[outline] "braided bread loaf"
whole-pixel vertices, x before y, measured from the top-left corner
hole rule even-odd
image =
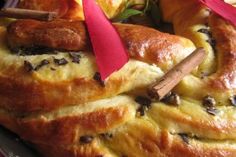
[[[36,10],[53,11],[58,13],[60,17],[65,19],[82,20],[84,19],[83,11],[82,6],[82,0],[50,0],[46,1],[38,0],[21,0],[19,4],[18,5],[19,8],[31,9]],[[146,0],[106,0],[96,0],[97,2],[101,7],[105,13],[109,18],[112,18],[119,14],[120,12],[124,10],[126,6],[130,5],[131,6],[136,5],[143,6]]]
[[[44,156],[53,157],[118,157],[122,156],[135,157],[143,157],[147,156],[158,157],[236,157],[236,145],[235,140],[236,136],[235,113],[235,69],[236,29],[231,24],[214,14],[210,14],[209,10],[194,1],[174,0],[160,0],[164,20],[172,22],[175,28],[175,33],[187,38],[159,32],[153,29],[140,26],[120,24],[115,24],[128,49],[131,59],[123,68],[110,76],[103,84],[96,75],[97,69],[93,55],[89,50],[89,45],[77,48],[84,52],[76,53],[47,52],[48,54],[15,55],[7,46],[8,42],[13,49],[21,39],[27,39],[19,44],[26,45],[33,40],[36,46],[51,46],[48,42],[43,41],[38,45],[38,36],[33,35],[47,29],[49,38],[54,33],[49,31],[46,23],[29,20],[23,20],[14,22],[6,20],[0,27],[0,120],[0,124],[11,130],[33,144],[36,149]],[[194,44],[198,47],[203,46],[208,54],[204,62],[192,74],[187,76],[174,90],[180,97],[181,102],[176,102],[174,107],[169,97],[165,102],[150,101],[146,96],[146,88],[157,80],[172,67],[192,52],[195,48]],[[86,44],[86,33],[82,22],[74,21],[69,22],[61,20],[51,22],[51,26],[65,25],[66,29],[79,30],[75,35],[81,38]],[[21,31],[27,25],[32,31],[30,35],[37,38],[22,38],[29,36],[28,32]],[[33,23],[41,27],[32,27]],[[216,46],[212,45],[216,39]],[[215,62],[217,56],[219,63]],[[12,23],[7,28],[8,23]]]

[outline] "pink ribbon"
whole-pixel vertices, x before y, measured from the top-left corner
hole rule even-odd
[[[119,35],[116,30],[96,3],[95,0],[83,0],[83,5],[85,20],[93,48],[95,54],[96,60],[101,77],[102,80],[105,80],[109,75],[123,67],[123,65],[127,63],[129,59],[128,55]]]
[[[224,18],[225,19],[229,21],[235,26],[236,26],[236,8],[231,5],[226,3],[222,0],[198,0],[205,5],[213,11]]]
[[[0,147],[0,157],[7,157],[2,149]]]

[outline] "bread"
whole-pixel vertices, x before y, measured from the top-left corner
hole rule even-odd
[[[200,3],[192,1],[192,3],[183,3],[186,5],[182,9],[178,6],[172,10],[170,8],[165,11],[163,10],[163,14],[164,20],[172,19],[173,24],[176,34],[186,37],[193,41],[197,47],[204,47],[208,54],[206,58],[199,68],[199,71],[195,75],[198,77],[190,76],[185,78],[182,82],[177,88],[181,94],[194,98],[198,98],[200,99],[204,97],[204,95],[212,95],[217,101],[219,105],[230,105],[229,97],[233,96],[235,91],[233,83],[234,77],[234,54],[235,48],[234,44],[236,35],[235,27],[215,14],[210,12],[207,8],[201,5]],[[169,5],[168,0],[164,0],[159,2],[163,9],[164,9]],[[169,13],[173,12],[174,9],[176,13],[169,17],[172,18],[166,18]],[[183,1],[180,0],[175,2],[182,5]],[[185,92],[190,89],[197,89],[192,92]],[[203,77],[203,79],[198,79],[199,77]],[[188,83],[191,82],[192,86]]]
[[[131,59],[121,70],[114,73],[104,83],[94,80],[93,77],[97,69],[92,53],[84,51],[79,53],[81,57],[79,64],[71,61],[68,53],[23,55],[15,55],[7,46],[7,33],[5,24],[0,27],[0,124],[16,133],[25,140],[30,142],[43,156],[54,157],[143,157],[147,156],[156,157],[235,157],[236,153],[235,96],[235,54],[236,28],[217,15],[207,12],[206,8],[192,0],[187,2],[183,0],[176,1],[160,0],[164,19],[173,23],[176,33],[187,38],[162,33],[155,30],[141,26],[116,24],[116,28],[120,31],[121,36],[129,51]],[[167,101],[161,102],[147,99],[146,89],[155,81],[199,46],[203,46],[208,54],[206,60],[180,83],[174,90],[180,98],[181,102],[177,106]],[[47,59],[50,63],[36,70],[24,67],[24,61],[28,61],[36,67],[43,59]],[[59,59],[64,58],[69,62],[65,65],[59,65],[55,63],[53,57]],[[12,23],[7,29],[16,28],[21,21],[25,24],[32,21],[25,20]],[[214,48],[205,40],[216,39],[216,47]],[[213,32],[211,38],[202,32]],[[21,39],[12,38],[12,42],[17,42]],[[216,57],[219,59],[216,68]],[[186,7],[177,7],[181,4]],[[200,30],[204,28],[210,31]],[[208,26],[203,25],[207,22]]]
[[[18,5],[19,8],[38,10],[53,11],[58,13],[60,18],[75,20],[83,20],[84,18],[82,6],[82,0],[50,0],[46,1],[38,0],[21,0],[19,4]],[[126,6],[133,6],[137,4],[142,8],[145,4],[145,0],[128,0],[130,1],[124,0],[97,0],[97,2],[103,10],[107,16],[109,18],[113,18],[123,11],[124,10]]]
[[[128,91],[144,87],[149,84],[154,82],[163,72],[158,74],[159,68],[140,62],[132,60],[120,71],[111,76],[105,83],[105,87],[102,87],[99,82],[93,79],[94,74],[98,71],[94,60],[94,56],[90,53],[81,53],[80,64],[72,63],[69,55],[65,53],[42,55],[24,56],[20,57],[15,55],[9,55],[9,50],[6,50],[6,42],[2,46],[1,56],[7,56],[2,58],[0,82],[0,87],[6,91],[0,94],[2,102],[0,105],[12,110],[30,111],[50,110],[63,105],[76,104],[108,97],[113,96]],[[183,38],[170,35],[159,32],[153,29],[147,28],[140,26],[117,24],[117,27],[121,34],[127,47],[131,57],[144,61],[158,65],[164,69],[162,70],[168,70],[175,64],[184,58],[195,49],[194,45],[188,40]],[[35,66],[39,64],[45,59],[51,63],[31,73],[27,72],[24,67],[24,61],[28,61]],[[65,58],[70,63],[64,66],[59,66],[54,63],[56,61],[52,58],[54,57],[58,59]],[[21,26],[24,21],[26,24],[31,21],[25,20],[23,21],[18,21],[9,26],[9,29],[19,24],[19,29],[17,26],[16,30],[22,29]],[[1,36],[3,41],[6,35],[3,27]],[[12,36],[9,38],[15,41],[21,41],[26,40],[19,37],[19,40],[14,40]],[[56,68],[56,71],[51,70],[50,66]],[[143,50],[143,44],[147,47]],[[13,71],[9,72],[9,69],[15,69]],[[56,27],[61,27],[61,23]],[[150,75],[147,79],[146,75]],[[56,24],[58,22],[51,22]],[[178,56],[175,55],[179,52]],[[85,37],[81,37],[83,40]],[[33,41],[31,38],[29,41]],[[145,43],[139,44],[145,41]]]

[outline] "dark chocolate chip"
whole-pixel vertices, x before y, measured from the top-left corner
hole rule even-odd
[[[232,105],[236,107],[236,95],[234,95],[229,98],[229,99]]]
[[[102,87],[105,87],[104,81],[102,81],[101,76],[99,72],[96,72],[93,77],[93,79],[97,81]]]
[[[138,117],[139,116],[144,116],[145,115],[145,111],[146,107],[144,106],[140,106],[137,110]]]
[[[187,134],[185,133],[180,133],[178,134],[186,144],[189,144],[189,138]]]
[[[210,108],[215,107],[216,103],[215,99],[211,96],[209,95],[208,95],[204,97],[202,102],[203,106]]]
[[[72,62],[76,63],[80,63],[81,56],[79,56],[81,55],[75,52],[70,52],[69,55],[72,60]]]
[[[172,105],[177,106],[181,104],[181,101],[179,95],[175,94],[177,93],[171,92],[167,94],[161,101],[168,104]]]
[[[151,107],[151,101],[148,97],[142,96],[137,96],[135,99],[136,102],[143,106],[147,106],[145,107],[149,108]]]
[[[208,35],[210,38],[212,36],[211,31],[210,33],[209,29],[201,28],[203,29],[200,29],[196,32],[198,32]]]
[[[41,61],[40,64],[37,65],[34,70],[36,71],[43,67],[44,66],[49,64],[50,62],[47,60],[45,59]]]
[[[56,69],[52,67],[50,69],[53,71],[57,70]]]
[[[216,44],[216,40],[215,40],[211,38],[205,41],[207,42],[211,45],[214,50],[215,50]]]
[[[216,42],[217,41],[213,39],[212,34],[208,29],[202,28],[204,29],[199,29],[198,32],[203,33],[207,35],[208,35],[209,39],[205,41],[207,42],[211,45],[215,52]]]
[[[110,133],[101,133],[100,136],[106,139],[110,139],[114,136]]]
[[[209,74],[205,72],[201,72],[200,77],[201,79],[205,79],[208,75],[209,77]]]
[[[207,113],[208,113],[214,116],[218,113],[218,110],[216,108],[212,107],[207,107],[206,109]]]
[[[24,63],[24,69],[28,72],[32,72],[34,69],[33,65],[28,61],[25,60]]]
[[[35,55],[50,54],[57,54],[57,50],[56,52],[53,48],[49,48],[40,46],[33,46],[29,47],[20,47],[11,49],[11,50],[19,55],[24,55],[22,56],[29,55]]]
[[[81,144],[87,144],[92,142],[94,138],[95,137],[87,135],[85,136],[81,136],[79,141],[80,141]]]
[[[54,63],[60,66],[63,65],[69,64],[68,63],[68,61],[64,58],[58,59],[54,58]]]

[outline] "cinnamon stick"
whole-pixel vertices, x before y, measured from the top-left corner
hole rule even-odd
[[[196,50],[182,61],[174,67],[161,78],[159,82],[158,82],[150,88],[148,92],[151,97],[154,97],[160,100],[174,88],[183,78],[185,76],[190,73],[190,72],[202,62],[205,56],[205,52],[203,48],[199,48]]]
[[[20,19],[35,19],[39,20],[50,21],[56,18],[57,17],[57,13],[56,12],[40,11],[24,9],[14,8],[5,8],[1,9],[0,13],[0,17],[4,17]]]

